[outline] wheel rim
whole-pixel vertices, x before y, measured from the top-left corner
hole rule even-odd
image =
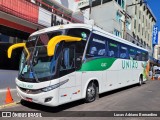
[[[94,100],[96,91],[95,90],[94,85],[93,87],[93,83],[92,85],[88,87],[87,92],[88,100],[91,100],[89,101]]]

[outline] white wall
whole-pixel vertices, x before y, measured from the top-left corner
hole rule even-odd
[[[61,4],[67,8],[73,11],[74,13],[76,11],[78,6],[78,2],[75,2],[75,0],[54,0],[57,2]]]

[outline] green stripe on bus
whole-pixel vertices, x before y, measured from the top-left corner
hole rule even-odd
[[[78,71],[100,71],[105,70],[110,68],[116,59],[117,58],[102,58],[98,59],[95,59],[87,62],[83,64],[82,65],[81,69]]]

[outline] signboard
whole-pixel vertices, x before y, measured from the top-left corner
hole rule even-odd
[[[71,22],[63,18],[48,11],[40,7],[39,8],[39,12],[38,23],[42,25],[47,27],[59,25],[66,24],[72,23]]]
[[[153,45],[157,45],[158,43],[158,27],[154,25],[153,27],[152,36],[152,43]]]
[[[79,9],[85,7],[89,6],[90,4],[90,0],[82,0],[78,1],[78,7]]]
[[[51,26],[61,25],[66,24],[72,23],[62,18],[61,17],[54,14],[52,14],[51,19]]]
[[[40,7],[39,8],[39,13],[38,20],[38,24],[40,24],[44,26],[49,27],[51,26],[51,15],[52,13]]]

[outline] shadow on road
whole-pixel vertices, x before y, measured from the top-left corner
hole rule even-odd
[[[62,105],[61,105],[57,107],[50,107],[34,103],[32,103],[27,101],[21,100],[21,103],[22,105],[31,109],[42,111],[47,112],[55,113],[63,111],[70,108],[84,104],[85,104],[84,100],[80,100],[69,103]],[[100,98],[105,97],[109,95],[111,95],[115,93],[122,92],[122,91],[136,87],[138,87],[136,83],[135,85],[133,85],[122,88],[111,91],[101,94],[100,93]]]
[[[132,85],[125,87],[114,90],[100,94],[99,96],[100,98],[105,97],[109,95],[111,95],[115,93],[121,92],[126,90],[129,89],[136,87],[138,87],[138,84],[133,84],[135,85]],[[147,83],[143,83],[143,85],[145,84]]]

